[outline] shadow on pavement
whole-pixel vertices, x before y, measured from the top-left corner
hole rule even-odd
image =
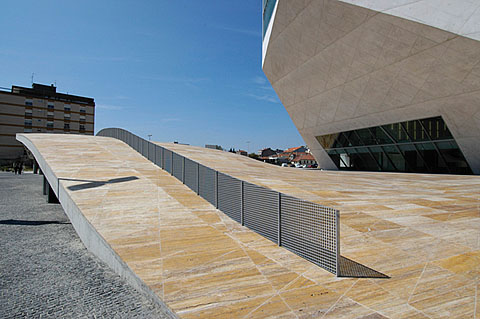
[[[32,226],[37,226],[51,224],[72,224],[69,222],[49,221],[37,221],[23,220],[19,220],[9,219],[7,220],[0,220],[0,225],[13,225]]]
[[[340,263],[339,265],[340,269],[340,273],[339,277],[363,278],[381,278],[386,279],[391,278],[386,275],[368,267],[340,255]]]
[[[75,179],[63,178],[59,178],[59,180],[73,181],[86,182],[83,184],[75,185],[67,187],[69,190],[74,191],[93,188],[102,186],[108,184],[112,184],[117,183],[126,182],[139,179],[135,176],[130,176],[128,177],[116,178],[105,181],[97,181],[89,180]]]

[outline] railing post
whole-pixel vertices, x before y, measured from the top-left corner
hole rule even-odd
[[[241,216],[240,216],[241,221],[241,225],[244,226],[244,181],[241,181],[241,212],[240,210]]]
[[[153,163],[156,164],[157,147],[157,146],[158,145],[154,145],[153,148],[153,154],[154,152],[153,157]]]
[[[338,277],[341,275],[340,270],[340,214],[338,210],[335,210],[335,216],[336,236],[336,276]]]
[[[163,146],[161,149],[161,168],[164,169],[165,165],[165,154]]]
[[[185,160],[186,162],[185,157],[181,157],[183,158],[182,163],[182,183],[185,184]]]
[[[280,246],[282,245],[281,238],[281,193],[278,193],[278,237],[277,242],[278,240],[278,246]]]
[[[197,163],[197,195],[199,195],[200,187],[200,178],[199,174],[200,168],[199,170],[200,165],[201,164]]]
[[[219,205],[218,202],[218,171],[215,170],[215,205],[218,210]]]

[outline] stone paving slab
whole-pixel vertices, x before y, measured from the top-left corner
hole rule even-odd
[[[17,175],[0,172],[0,249],[1,253],[0,264],[0,318],[167,318],[163,309],[130,286],[106,265],[88,251],[82,243],[60,205],[56,204],[47,204],[42,192],[43,176],[30,174]]]
[[[460,176],[306,171],[272,166],[235,155],[199,148],[169,144],[162,145],[205,165],[242,179],[341,210],[342,255],[389,275],[391,279],[338,278],[236,223],[202,199],[176,179],[154,165],[120,141],[111,138],[67,135],[21,134],[22,138],[38,151],[59,181],[59,188],[66,191],[60,195],[70,197],[83,215],[128,267],[178,315],[185,318],[245,318],[263,317],[299,318],[322,317],[368,318],[473,318],[478,315],[480,236],[479,196],[480,180],[479,176]]]

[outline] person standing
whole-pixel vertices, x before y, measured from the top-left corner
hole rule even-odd
[[[18,171],[19,175],[21,175],[23,168],[23,162],[19,162]]]
[[[13,166],[15,175],[18,173],[18,162],[14,162]]]

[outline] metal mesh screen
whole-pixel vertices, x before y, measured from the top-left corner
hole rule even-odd
[[[185,179],[184,183],[191,189],[196,192],[198,192],[198,175],[197,177],[198,164],[195,162],[187,158],[185,158]]]
[[[218,208],[227,215],[241,224],[242,195],[242,182],[235,178],[229,176],[222,173],[218,173]]]
[[[173,161],[172,165],[174,167],[172,168],[174,176],[181,181],[183,181],[183,156],[178,155],[178,154],[173,152]]]
[[[162,147],[155,145],[155,154],[156,152],[155,160],[155,164],[160,167],[162,167],[163,163],[162,162],[163,155],[162,157]]]
[[[281,199],[281,243],[284,247],[333,273],[336,273],[337,265],[337,210],[282,194]]]
[[[215,171],[202,165],[199,165],[199,195],[206,200],[215,206],[215,179],[216,179],[215,175]]]
[[[281,245],[300,256],[333,273],[339,275],[340,271],[339,230],[339,214],[337,210],[276,192],[272,190],[239,180],[204,166],[173,152],[143,139],[122,129],[106,129],[99,132],[98,135],[112,137],[125,141],[138,152],[182,181],[191,189],[213,205],[217,206],[220,210],[238,222],[242,222],[242,210],[244,225],[265,237]]]
[[[244,225],[265,237],[275,242],[278,242],[278,213],[279,193],[269,189],[245,182],[244,183]]]
[[[164,168],[167,172],[172,173],[172,153],[170,150],[164,149]]]
[[[149,142],[146,140],[142,139],[142,153],[141,153],[144,157],[148,158],[148,146]]]
[[[154,144],[150,142],[148,142],[148,158],[151,162],[155,162],[155,144]]]

